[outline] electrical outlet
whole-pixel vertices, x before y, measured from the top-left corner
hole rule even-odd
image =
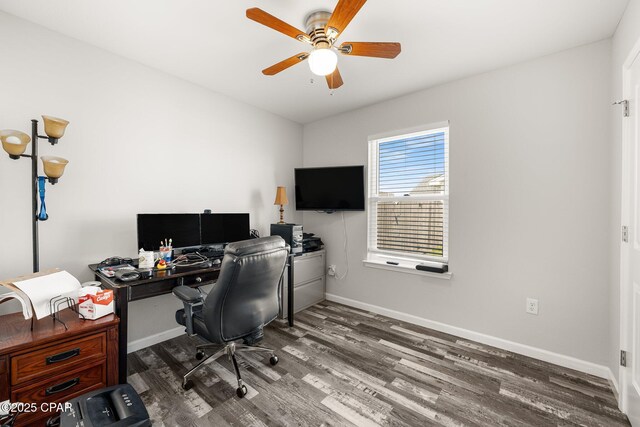
[[[527,298],[526,301],[526,312],[530,314],[537,315],[539,310],[538,304],[538,300],[533,298]]]
[[[327,274],[332,277],[336,275],[336,265],[330,265],[327,270]]]

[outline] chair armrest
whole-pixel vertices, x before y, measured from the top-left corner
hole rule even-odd
[[[183,285],[173,288],[172,293],[178,298],[185,303],[193,304],[199,302],[201,302],[203,298],[201,293],[196,289],[192,288]]]
[[[189,336],[195,335],[195,332],[193,328],[193,322],[194,308],[198,306],[202,306],[204,300],[202,295],[199,290],[182,285],[173,288],[172,293],[183,302],[185,317],[185,323],[186,331]]]

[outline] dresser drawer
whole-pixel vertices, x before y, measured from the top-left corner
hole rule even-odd
[[[106,367],[104,361],[103,362],[87,368],[55,377],[26,387],[14,388],[11,393],[11,402],[18,402],[37,403],[44,402],[54,402],[62,400],[72,395],[97,386],[102,387],[106,387]]]
[[[324,277],[296,287],[294,292],[294,312],[297,312],[324,300],[325,298],[325,280]]]
[[[36,404],[37,411],[21,414],[18,418],[18,425],[31,423],[35,420],[45,417],[56,415],[53,413],[44,413],[40,410],[42,403],[57,403],[64,402],[87,392],[108,386],[107,385],[106,378],[106,365],[103,360],[102,363],[80,370],[66,374],[32,385],[13,389],[11,393],[11,402],[17,402],[32,403]],[[45,420],[42,420],[43,425]]]
[[[316,279],[325,275],[325,269],[324,252],[316,254],[310,254],[294,258],[294,285],[297,286],[311,280]]]
[[[58,373],[62,373],[79,366],[80,363],[89,362],[93,359],[98,360],[106,357],[106,335],[104,332],[83,338],[54,345],[28,353],[11,357],[11,385],[16,385],[39,378],[46,378]]]

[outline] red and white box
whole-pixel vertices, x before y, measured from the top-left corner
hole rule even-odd
[[[104,290],[98,287],[89,286],[79,289],[79,300],[78,298],[80,318],[84,316],[85,319],[95,320],[109,314],[114,313],[114,305],[113,290]]]

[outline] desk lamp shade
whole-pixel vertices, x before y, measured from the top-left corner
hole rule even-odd
[[[56,183],[63,174],[66,166],[68,164],[68,160],[60,157],[50,156],[42,156],[41,159],[43,163],[44,171],[45,175],[49,178],[50,183]]]
[[[286,191],[286,187],[277,187],[276,197],[274,203],[274,205],[287,205],[288,201]]]
[[[54,117],[43,115],[42,117],[44,121],[45,132],[49,138],[58,139],[62,138],[64,134],[66,127],[70,123],[66,120]]]
[[[12,159],[18,159],[26,150],[27,146],[32,139],[26,134],[22,132],[14,130],[0,130],[0,140],[2,144],[3,149],[7,152]]]
[[[284,210],[283,206],[288,204],[288,201],[286,193],[286,187],[279,187],[281,186],[277,187],[276,197],[274,203],[274,205],[280,205],[280,219],[279,224],[283,224],[285,223],[283,218]]]

